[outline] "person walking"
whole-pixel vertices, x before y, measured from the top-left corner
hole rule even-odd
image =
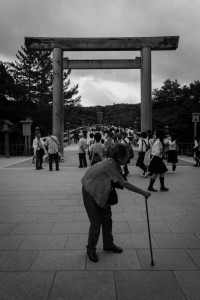
[[[127,148],[128,149],[129,145],[131,148],[130,142],[126,135],[126,132],[124,131],[122,131],[121,136],[120,143],[124,144]],[[129,173],[128,167],[128,163],[130,163],[130,157],[129,155],[129,159],[128,159],[126,164],[122,166],[121,166],[124,171],[124,173],[123,173],[126,177]]]
[[[84,137],[84,136],[83,132],[80,132],[79,135],[79,141],[78,143],[79,147],[78,151],[79,155],[79,168],[87,167],[86,153],[87,145],[87,141]]]
[[[60,146],[58,138],[56,136],[48,134],[48,136],[45,142],[45,146],[46,146],[48,150],[49,160],[49,171],[53,171],[52,164],[53,164],[53,160],[55,161],[56,169],[56,171],[59,171],[59,156],[58,154]]]
[[[148,173],[147,171],[147,167],[144,164],[144,158],[146,151],[151,147],[149,146],[148,148],[148,145],[146,141],[147,136],[146,132],[142,132],[141,135],[141,137],[138,142],[138,156],[136,164],[136,166],[140,167],[143,171],[142,177],[147,177]]]
[[[149,172],[153,173],[152,174],[149,185],[148,190],[150,191],[157,192],[157,190],[153,188],[154,183],[159,173],[160,177],[160,191],[164,191],[163,192],[170,190],[164,186],[164,178],[165,172],[169,171],[163,161],[163,153],[164,145],[165,131],[163,130],[157,130],[156,133],[156,138],[152,146],[151,152],[152,156],[151,161],[149,167]]]
[[[177,150],[177,145],[176,138],[175,134],[172,134],[168,139],[168,148],[169,146],[167,161],[168,163],[172,163],[172,172],[175,173],[176,168],[178,161],[177,152],[176,148]]]
[[[109,153],[110,153],[112,146],[113,148],[114,142],[113,135],[112,131],[109,130],[107,133],[107,136],[105,142],[105,157],[109,158],[107,157],[109,157]]]
[[[112,185],[111,180],[116,185],[142,195],[147,198],[152,194],[126,181],[120,173],[120,165],[126,164],[129,157],[129,153],[126,146],[122,144],[117,144],[111,148],[110,157],[90,167],[82,178],[82,191],[84,204],[90,223],[88,242],[86,247],[88,256],[91,261],[96,262],[98,261],[98,257],[96,253],[96,247],[99,237],[101,228],[102,226],[103,244],[103,250],[116,253],[123,253],[122,249],[114,244],[114,239],[112,233],[112,215],[111,206],[108,201],[110,193],[112,189]]]
[[[37,131],[35,139],[33,141],[33,147],[36,158],[36,170],[44,169],[43,168],[42,166],[43,162],[43,157],[46,152],[46,149],[45,148],[43,139],[41,138],[41,134],[42,133],[38,132]]]
[[[95,143],[91,145],[90,151],[91,165],[92,165],[98,162],[103,160],[104,156],[104,151],[105,147],[104,144],[101,143],[101,134],[98,132],[96,132],[94,136]]]
[[[196,162],[196,164],[192,166],[197,167],[198,167],[198,164],[200,167],[200,140],[198,136],[195,136],[193,151],[194,151],[194,158]]]
[[[90,156],[91,150],[91,145],[94,144],[95,141],[93,132],[90,132],[88,141],[87,142],[88,151],[87,151],[89,159],[90,161],[91,159],[91,154]]]

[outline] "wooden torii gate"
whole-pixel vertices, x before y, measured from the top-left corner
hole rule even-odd
[[[63,149],[64,116],[63,95],[63,69],[141,69],[141,131],[145,131],[152,128],[152,102],[151,95],[152,91],[151,68],[151,51],[168,50],[176,50],[178,46],[179,36],[162,36],[160,37],[142,37],[120,38],[59,38],[25,37],[25,45],[29,50],[53,51],[53,134],[57,136],[60,140],[62,149]],[[63,51],[140,51],[142,57],[138,57],[134,60],[68,60],[68,58],[63,58]]]

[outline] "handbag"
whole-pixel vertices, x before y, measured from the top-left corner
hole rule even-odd
[[[93,165],[99,162],[101,162],[101,158],[100,155],[96,152],[94,153],[93,154],[91,160],[91,165]]]
[[[127,143],[124,139],[125,144],[126,143],[129,154],[129,159],[135,158],[134,157],[134,153],[133,149],[129,143]]]
[[[112,206],[112,205],[116,205],[118,202],[118,196],[113,183],[111,180],[112,187],[108,198],[107,203],[108,204]]]

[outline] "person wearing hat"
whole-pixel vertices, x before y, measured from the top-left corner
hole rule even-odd
[[[79,141],[78,143],[79,147],[78,151],[79,155],[79,168],[87,167],[86,154],[87,145],[87,141],[84,137],[84,136],[83,132],[80,132],[79,135]]]

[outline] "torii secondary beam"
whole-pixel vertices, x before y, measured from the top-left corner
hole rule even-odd
[[[67,58],[63,58],[63,69],[141,69],[141,58],[137,56],[135,60],[128,60],[124,59],[118,60],[70,60]]]

